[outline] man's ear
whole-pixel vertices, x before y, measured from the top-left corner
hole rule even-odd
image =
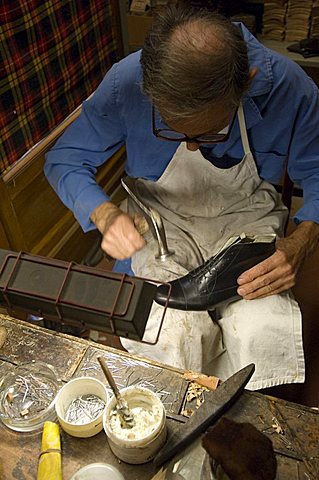
[[[249,72],[249,80],[250,84],[251,82],[258,73],[258,68],[256,67],[252,67]]]

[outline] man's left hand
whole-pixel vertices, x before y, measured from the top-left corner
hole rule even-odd
[[[295,285],[298,273],[306,258],[312,254],[319,243],[319,224],[307,221],[298,225],[296,229],[290,236],[277,240],[276,245],[276,252],[267,259],[240,275],[238,279],[239,287],[237,291],[245,300],[250,300],[280,293],[287,290]]]

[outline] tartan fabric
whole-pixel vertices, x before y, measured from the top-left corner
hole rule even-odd
[[[112,64],[120,58],[121,50],[121,40],[116,29],[117,10],[115,10],[117,2],[110,0],[2,0],[0,4],[0,168],[0,174],[19,159],[23,154],[44,137],[76,108],[86,98],[92,93]]]

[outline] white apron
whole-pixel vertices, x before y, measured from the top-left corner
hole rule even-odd
[[[169,249],[175,249],[175,255],[162,262],[154,258],[159,248],[150,233],[147,237],[147,245],[132,257],[132,268],[136,275],[166,282],[182,276],[215,254],[229,237],[244,232],[248,235],[275,233],[281,237],[287,216],[287,210],[281,202],[280,197],[272,185],[260,179],[248,141],[242,104],[238,111],[238,116],[244,155],[240,163],[228,169],[220,169],[204,158],[199,150],[192,152],[187,149],[185,143],[181,143],[164,173],[156,182],[140,179],[136,180],[136,187],[145,204],[156,209],[163,217]],[[156,345],[149,345],[121,338],[122,345],[130,352],[181,368],[217,375],[224,380],[248,363],[256,363],[256,371],[247,387],[251,389],[259,389],[286,383],[304,382],[304,363],[300,308],[289,292],[254,300],[239,300],[218,308],[217,315],[218,321],[213,321],[208,312],[189,312],[167,309],[160,337]],[[163,307],[154,303],[143,339],[151,341],[156,337]],[[136,208],[129,199],[129,210]]]

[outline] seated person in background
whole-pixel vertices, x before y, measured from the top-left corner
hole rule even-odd
[[[184,275],[214,255],[229,238],[243,232],[247,235],[277,234],[276,252],[241,275],[238,281],[238,292],[242,298],[218,308],[213,313],[167,310],[158,344],[150,345],[122,339],[122,343],[129,352],[142,355],[184,369],[190,369],[226,378],[250,362],[256,363],[256,370],[247,388],[256,389],[303,381],[305,376],[300,309],[289,291],[305,258],[313,252],[319,241],[319,112],[318,89],[299,66],[260,44],[242,24],[234,24],[212,12],[169,6],[155,20],[142,51],[135,52],[113,66],[91,98],[84,102],[81,115],[67,130],[48,154],[45,169],[48,180],[62,200],[74,213],[85,232],[97,227],[102,235],[102,249],[118,261],[131,257],[135,275],[166,282]],[[147,205],[158,210],[164,220],[168,243],[176,253],[164,262],[156,260],[157,247],[151,235],[145,239],[138,233],[131,215],[113,204],[96,182],[95,171],[124,143],[127,151],[126,174],[136,179],[136,188]],[[287,212],[272,184],[281,181],[287,157],[289,174],[304,190],[304,205],[295,216],[296,229],[290,237],[282,238]],[[154,304],[144,338],[153,339],[162,315],[162,307]]]

